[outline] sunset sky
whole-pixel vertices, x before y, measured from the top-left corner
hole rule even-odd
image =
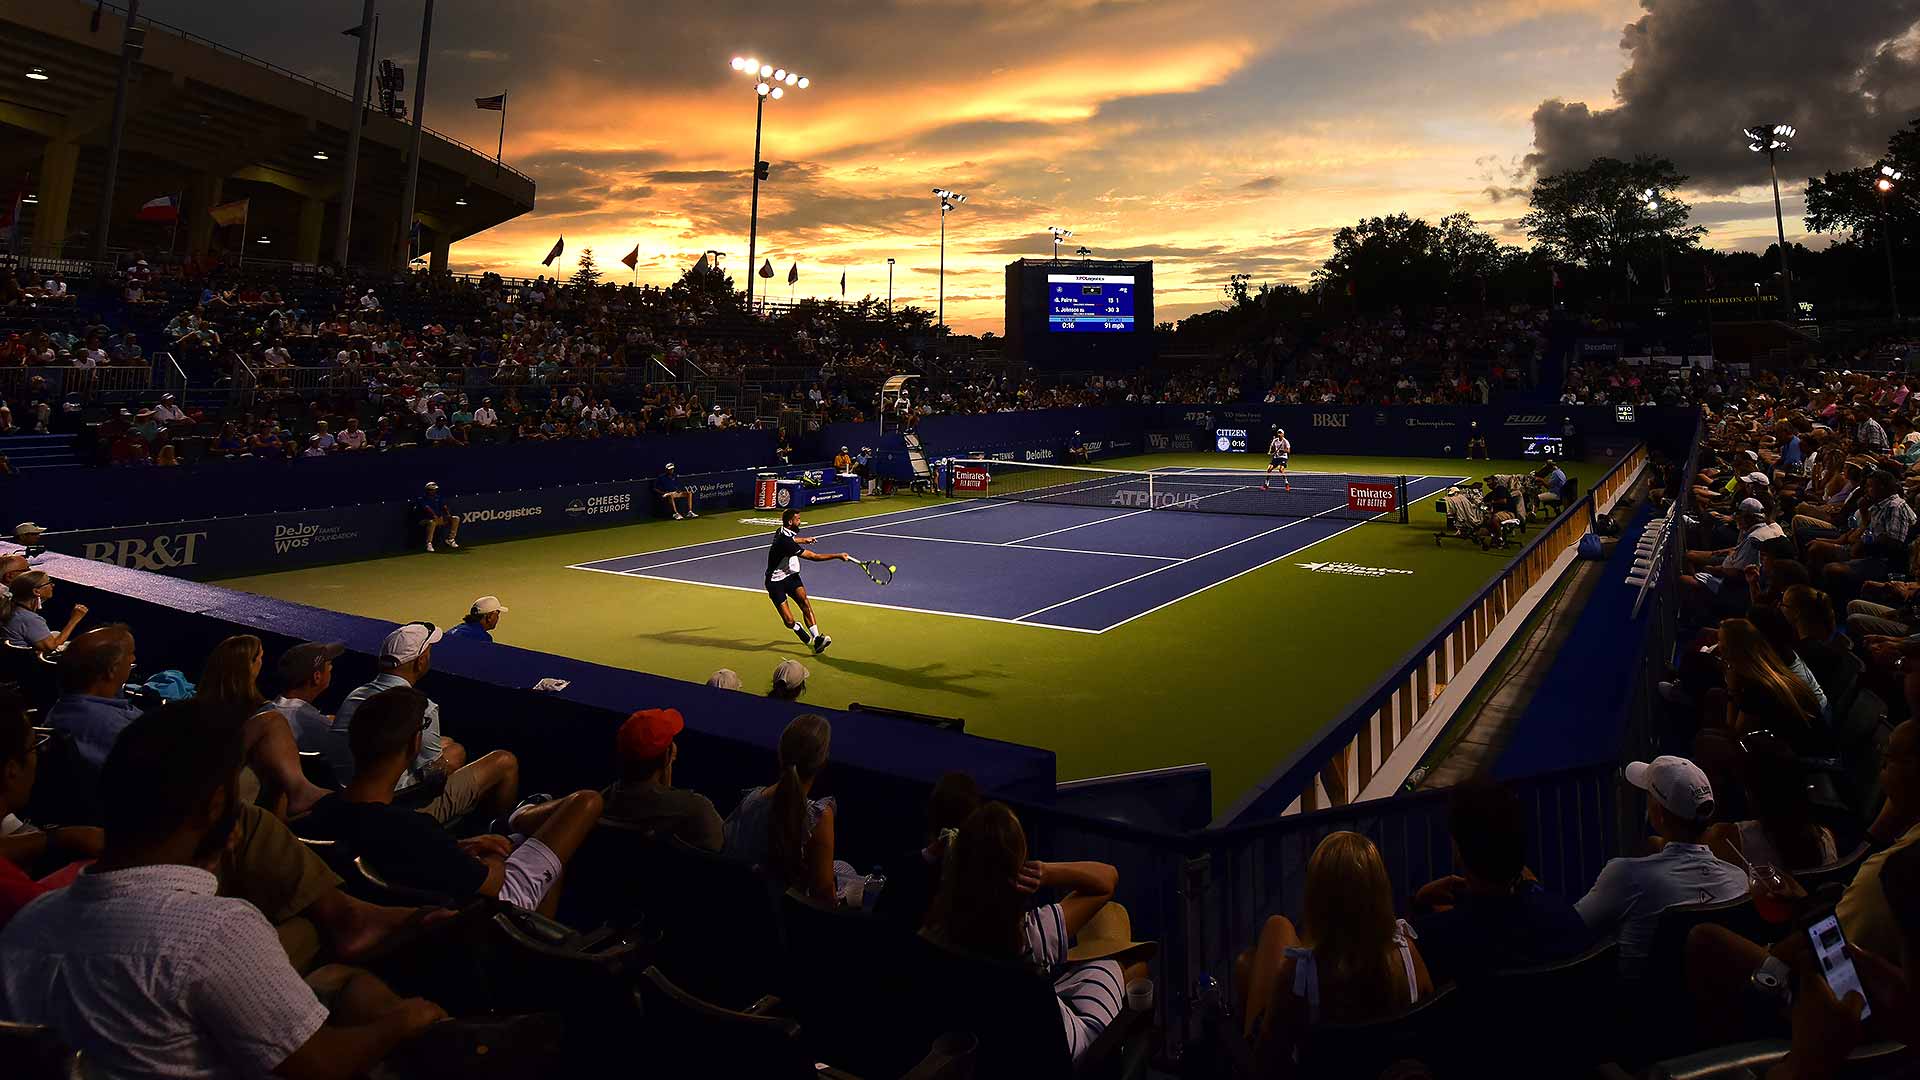
[[[1806,174],[1863,162],[1920,108],[1920,0],[1290,0],[1018,0],[747,3],[736,0],[458,0],[437,5],[426,123],[478,146],[493,147],[498,115],[473,109],[471,98],[509,91],[505,158],[538,181],[535,211],[454,247],[455,269],[534,274],[557,233],[567,237],[567,271],[583,246],[607,268],[638,243],[642,282],[668,282],[711,247],[743,281],[755,98],[751,81],[728,67],[742,54],[808,74],[813,87],[767,105],[764,151],[774,176],[761,190],[760,250],[780,272],[771,295],[785,297],[787,266],[800,262],[799,296],[837,296],[844,268],[850,297],[886,295],[886,258],[896,258],[895,301],[933,306],[938,259],[936,185],[971,196],[948,220],[947,321],[962,332],[1001,331],[1004,263],[1051,252],[1046,226],[1062,225],[1099,257],[1153,258],[1162,320],[1218,305],[1229,274],[1304,284],[1338,226],[1400,210],[1432,219],[1463,209],[1512,242],[1534,170],[1582,163],[1596,153],[1669,155],[1694,176],[1695,216],[1715,246],[1764,248],[1774,233],[1763,162],[1746,151],[1737,129],[1753,121],[1781,119],[1801,128],[1787,208],[1789,238],[1800,239],[1798,187]],[[239,6],[228,0],[147,0],[143,13],[342,87],[352,80],[358,0]],[[421,0],[381,0],[380,57],[415,70]]]

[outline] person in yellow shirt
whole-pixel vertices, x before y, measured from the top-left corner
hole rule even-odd
[[[832,460],[832,464],[837,473],[849,476],[853,471],[853,461],[847,446],[842,446]]]

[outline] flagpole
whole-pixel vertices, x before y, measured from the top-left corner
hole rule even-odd
[[[170,237],[168,256],[170,261],[174,255],[174,250],[177,245],[177,238],[178,226],[184,201],[183,191],[175,195],[174,215]]]
[[[501,166],[504,142],[504,123],[506,114],[507,98],[508,91],[503,91],[501,97],[501,118],[499,128],[499,137],[497,145],[495,175],[498,176]]]
[[[239,268],[244,268],[244,259],[245,245],[248,241],[250,206],[250,198],[243,201],[242,242],[237,261]]]

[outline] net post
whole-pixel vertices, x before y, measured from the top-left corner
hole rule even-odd
[[[1408,478],[1403,474],[1397,477],[1398,503],[1400,509],[1399,516],[1399,523],[1405,524],[1409,522],[1408,491]]]
[[[1145,475],[1147,480],[1147,508],[1150,510],[1154,508],[1156,504],[1155,499],[1155,475],[1152,470],[1148,470]]]

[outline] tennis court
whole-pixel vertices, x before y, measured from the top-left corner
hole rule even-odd
[[[1355,509],[1348,485],[1399,487],[1399,478],[1295,473],[1288,489],[1261,490],[1260,475],[1177,468],[1150,472],[1064,469],[982,462],[980,472],[994,471],[995,495],[830,522],[805,531],[818,538],[817,552],[845,551],[898,566],[891,584],[879,588],[850,563],[807,563],[801,568],[811,597],[822,600],[1100,635],[1383,517],[1401,516]],[[569,569],[762,593],[766,567],[767,528],[743,536],[575,564]],[[1401,499],[1415,501],[1442,491],[1461,476],[1408,476]]]

